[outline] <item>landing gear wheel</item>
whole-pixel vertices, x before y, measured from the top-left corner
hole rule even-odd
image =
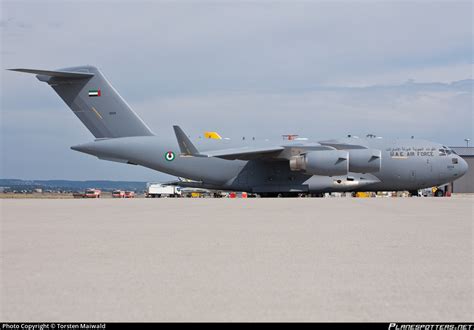
[[[414,190],[416,191],[409,191],[411,197],[418,197],[419,195],[418,196],[418,191]]]

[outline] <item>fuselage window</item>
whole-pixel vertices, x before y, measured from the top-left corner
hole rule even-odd
[[[452,164],[458,164],[458,159],[456,158],[452,158]]]

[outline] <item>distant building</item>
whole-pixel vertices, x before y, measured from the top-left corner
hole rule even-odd
[[[451,183],[452,193],[474,193],[474,147],[450,147],[454,151],[468,163],[469,169],[465,175]]]

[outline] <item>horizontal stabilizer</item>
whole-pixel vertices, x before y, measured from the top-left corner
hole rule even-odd
[[[85,79],[93,77],[95,75],[92,73],[77,72],[61,71],[37,70],[35,69],[24,69],[21,68],[17,69],[9,69],[7,70],[14,71],[41,75],[60,78],[79,79]]]

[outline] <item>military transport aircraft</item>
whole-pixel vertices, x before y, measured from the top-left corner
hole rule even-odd
[[[449,148],[437,143],[415,139],[404,139],[388,140],[374,137],[364,138],[349,137],[341,139],[313,141],[297,139],[273,141],[214,139],[198,139],[192,142],[179,126],[173,126],[175,135],[154,133],[137,115],[110,84],[99,69],[92,66],[79,66],[51,71],[31,69],[10,69],[16,71],[36,74],[39,80],[51,86],[95,137],[95,141],[71,147],[75,150],[95,156],[100,159],[144,166],[158,171],[194,180],[185,184],[190,187],[257,193],[263,196],[288,196],[300,194],[319,194],[324,192],[417,190],[423,188],[442,185],[461,177],[468,169],[467,163]]]

